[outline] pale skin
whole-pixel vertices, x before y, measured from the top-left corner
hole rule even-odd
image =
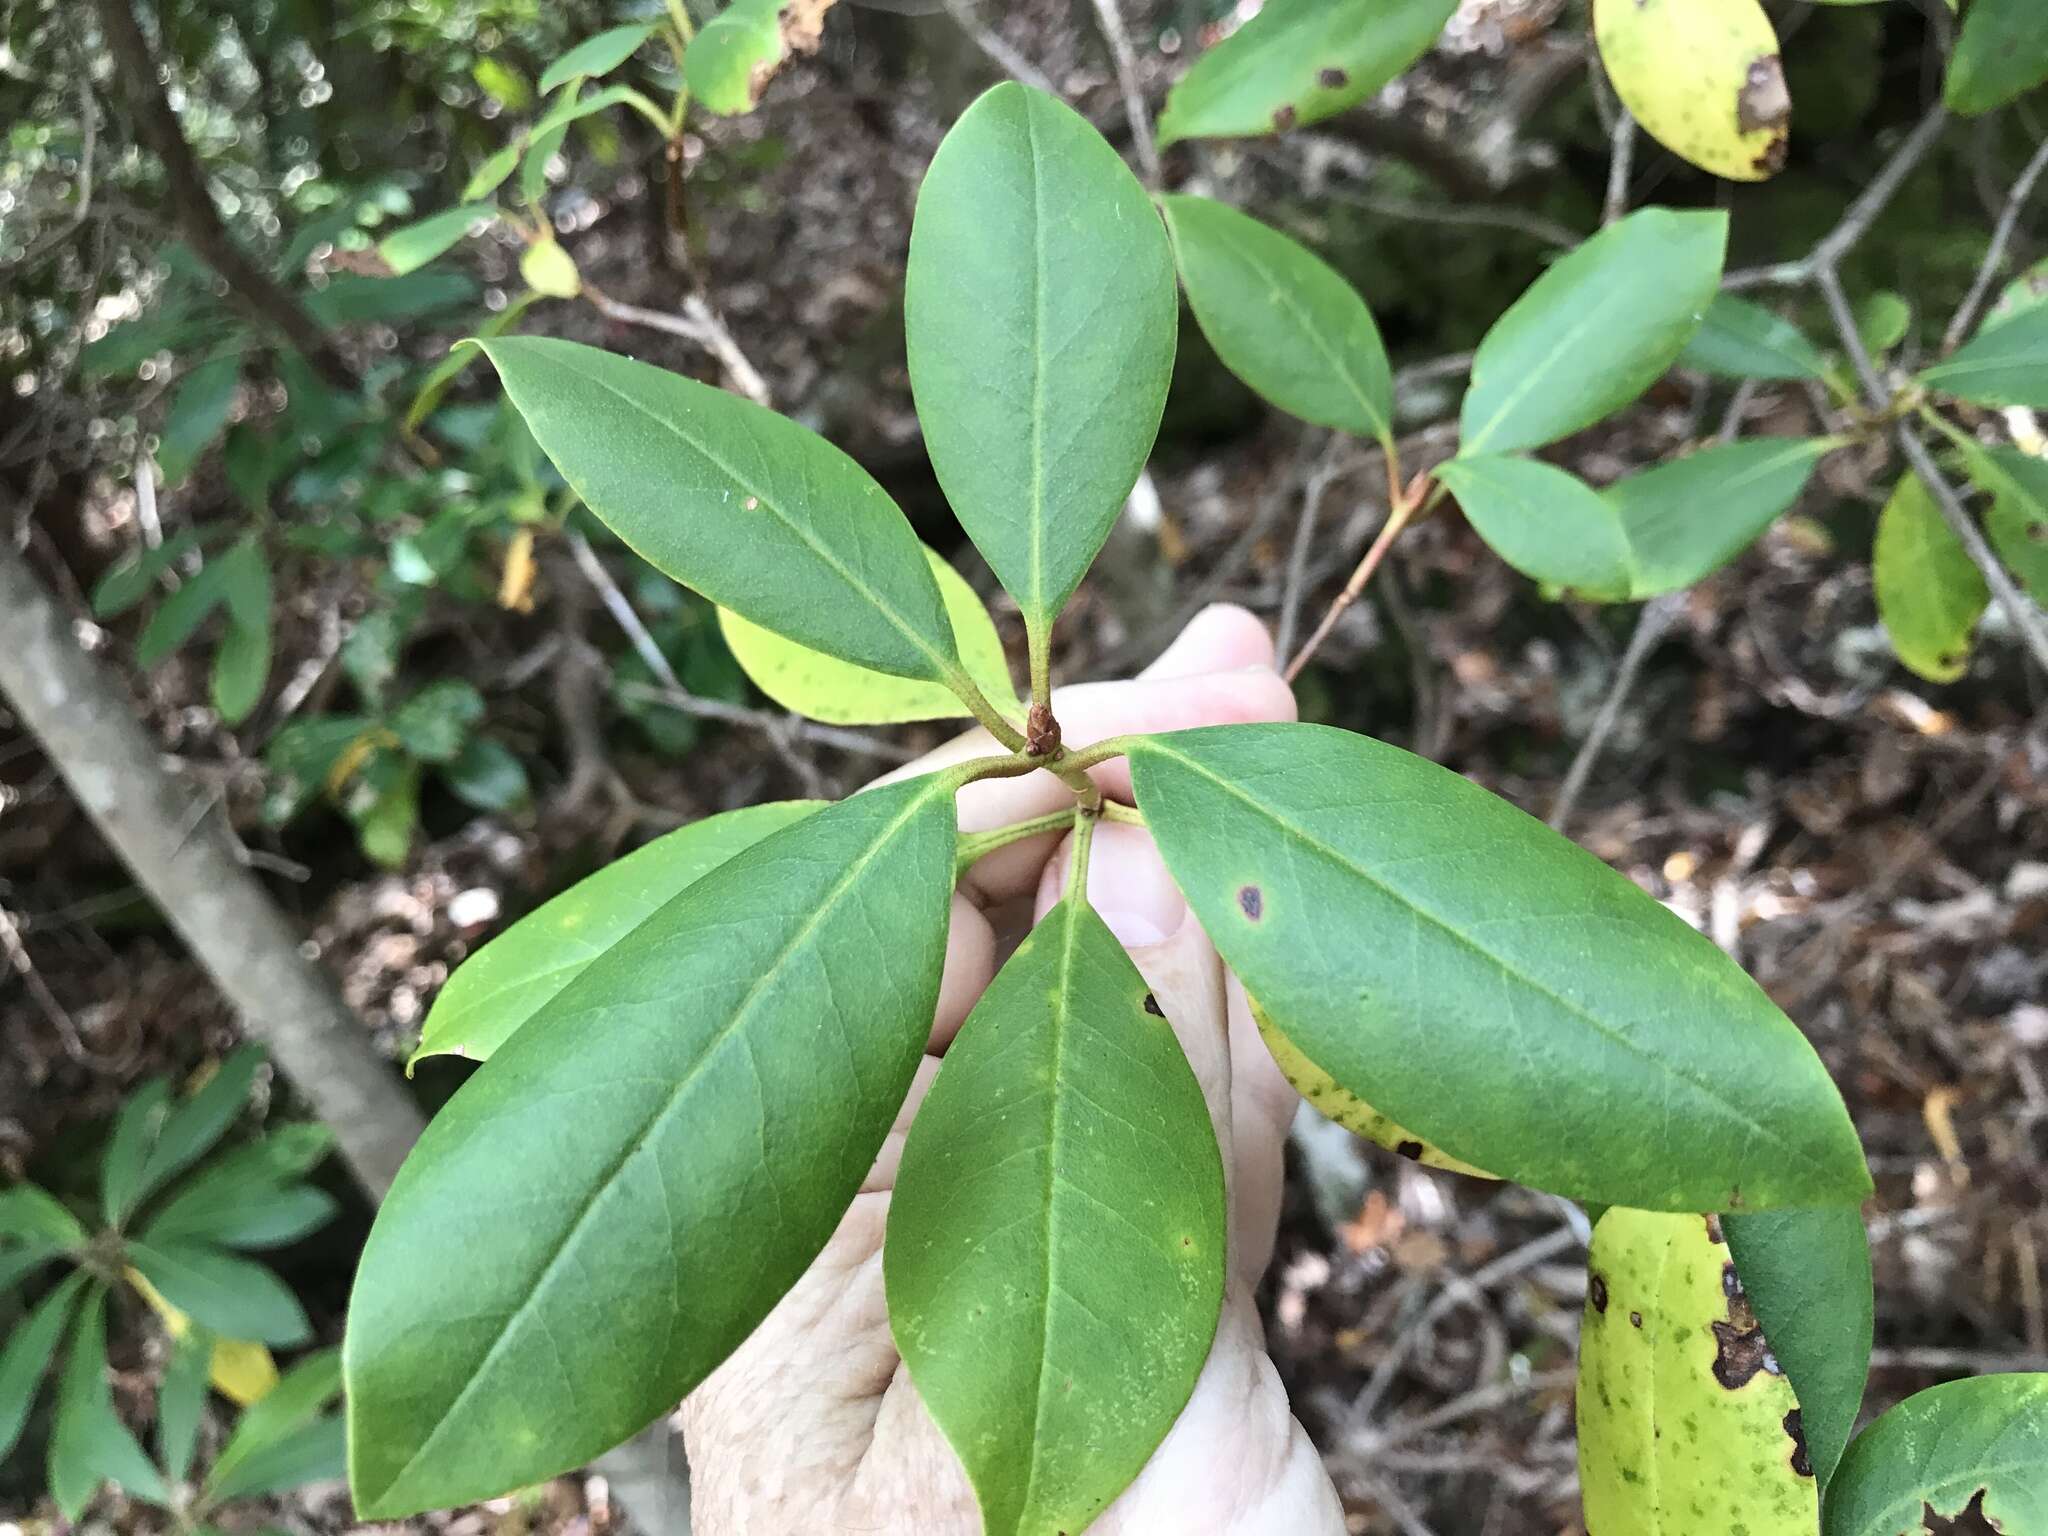
[[[883,1282],[883,1235],[902,1142],[949,1043],[992,978],[1007,937],[1056,903],[1066,882],[1069,838],[1048,833],[994,852],[971,868],[955,898],[935,1026],[911,1094],[860,1194],[819,1258],[746,1343],[683,1404],[698,1536],[918,1531],[919,1536],[980,1536],[982,1526],[965,1473],[920,1400],[889,1334]],[[1318,1455],[1292,1414],[1264,1341],[1252,1294],[1272,1255],[1279,1210],[1283,1140],[1297,1100],[1260,1041],[1244,1001],[1141,828],[1104,822],[1096,829],[1088,893],[1159,999],[1203,1088],[1224,1156],[1231,1220],[1229,1279],[1220,1330],[1187,1408],[1136,1481],[1089,1529],[1090,1536],[1342,1536],[1343,1512]],[[1061,690],[1053,702],[1070,750],[1115,735],[1295,717],[1293,696],[1275,671],[1270,638],[1250,613],[1222,605],[1203,612],[1139,679]],[[1022,822],[1072,804],[1072,793],[1047,774],[970,784],[958,795],[960,830],[969,834]],[[917,774],[999,749],[975,730],[889,777]],[[1093,771],[1105,795],[1129,805],[1130,779],[1121,759]]]

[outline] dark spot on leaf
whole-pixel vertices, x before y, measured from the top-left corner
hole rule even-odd
[[[1410,1139],[1399,1142],[1394,1149],[1399,1156],[1412,1161],[1419,1161],[1425,1149],[1422,1142]]]
[[[1330,89],[1339,89],[1348,84],[1349,78],[1348,73],[1341,68],[1327,67],[1320,70],[1317,77],[1320,85]]]
[[[1184,1235],[1182,1239],[1182,1244],[1183,1248],[1188,1248],[1193,1246],[1192,1237]]]
[[[1733,1262],[1725,1262],[1722,1267],[1721,1286],[1725,1297],[1732,1301],[1744,1297],[1743,1287]]]
[[[1780,57],[1773,54],[1760,57],[1750,64],[1737,99],[1738,128],[1745,134],[1765,130],[1777,131],[1782,142],[1784,131],[1790,124],[1792,104]]]
[[[1245,885],[1237,892],[1237,902],[1247,918],[1256,921],[1262,917],[1263,909],[1263,897],[1260,888],[1255,885]]]
[[[1931,1536],[1997,1536],[2006,1529],[2001,1523],[1990,1518],[1982,1508],[1989,1489],[1980,1487],[1972,1496],[1967,1506],[1952,1518],[1944,1518],[1927,1503],[1923,1502],[1922,1522],[1924,1531]]]
[[[1801,1409],[1795,1407],[1786,1414],[1781,1426],[1794,1443],[1790,1461],[1791,1465],[1797,1476],[1812,1477],[1813,1473],[1808,1446],[1804,1435]]]
[[[1713,1376],[1721,1386],[1731,1391],[1741,1389],[1761,1370],[1765,1370],[1770,1357],[1762,1331],[1759,1327],[1742,1328],[1730,1323],[1715,1321],[1711,1325],[1716,1340],[1717,1356],[1712,1367]]]
[[[1286,132],[1294,126],[1298,118],[1297,108],[1290,104],[1279,108],[1272,114],[1272,121],[1275,131]]]
[[[1711,1242],[1719,1244],[1725,1242],[1725,1238],[1718,1216],[1709,1214],[1704,1217],[1707,1232]]]
[[[1642,1314],[1638,1311],[1632,1311],[1629,1315],[1629,1319],[1632,1326],[1638,1329],[1643,1328],[1643,1319]]]
[[[1603,1276],[1596,1272],[1589,1275],[1589,1300],[1596,1312],[1604,1314],[1607,1309],[1609,1301],[1609,1290]]]
[[[1148,992],[1144,999],[1143,1007],[1146,1012],[1158,1017],[1164,1017],[1163,1009],[1159,1004],[1154,994]]]

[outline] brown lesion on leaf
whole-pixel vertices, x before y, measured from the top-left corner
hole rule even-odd
[[[1795,1407],[1787,1413],[1782,1422],[1782,1428],[1794,1443],[1790,1458],[1790,1464],[1796,1475],[1811,1478],[1813,1473],[1809,1451],[1803,1428],[1802,1410]]]
[[[1780,56],[1769,53],[1750,63],[1736,101],[1738,129],[1744,134],[1767,132],[1771,135],[1769,142],[1753,161],[1753,167],[1760,172],[1774,173],[1783,167],[1788,153],[1792,103]]]
[[[1151,1015],[1163,1018],[1164,1012],[1155,995],[1149,992],[1145,996],[1143,1002],[1144,1011]]]
[[[1989,1489],[1981,1486],[1974,1493],[1966,1506],[1953,1517],[1944,1517],[1932,1508],[1931,1504],[1923,1501],[1922,1527],[1927,1536],[2002,1536],[2006,1526],[1988,1515],[1983,1508]]]
[[[1629,1320],[1632,1327],[1640,1330],[1643,1326],[1643,1317],[1641,1311],[1631,1311],[1629,1314]]]
[[[1405,1159],[1412,1161],[1420,1161],[1425,1150],[1423,1143],[1418,1140],[1410,1139],[1399,1142],[1394,1149],[1397,1154]]]
[[[1326,67],[1318,71],[1318,84],[1327,89],[1341,89],[1349,83],[1348,71],[1338,67]]]
[[[1237,891],[1237,903],[1247,918],[1254,921],[1261,920],[1263,913],[1263,896],[1260,887],[1254,884],[1246,884]]]
[[[1609,1289],[1604,1277],[1597,1272],[1592,1272],[1589,1276],[1588,1296],[1590,1304],[1597,1313],[1605,1314],[1609,1303]]]
[[[1708,1214],[1703,1217],[1710,1242],[1717,1244],[1725,1244],[1725,1237],[1718,1215]]]
[[[1727,1390],[1740,1390],[1760,1371],[1782,1376],[1782,1370],[1770,1349],[1747,1298],[1733,1263],[1724,1263],[1720,1280],[1727,1303],[1727,1320],[1716,1320],[1710,1325],[1716,1341],[1716,1358],[1711,1370],[1717,1382]]]
[[[1298,119],[1298,111],[1291,103],[1276,109],[1272,116],[1273,128],[1278,132],[1286,132],[1294,127]]]
[[[785,0],[776,13],[779,48],[779,55],[756,63],[748,75],[748,96],[751,103],[757,104],[770,81],[783,64],[793,55],[815,53],[820,45],[825,14],[836,0]]]

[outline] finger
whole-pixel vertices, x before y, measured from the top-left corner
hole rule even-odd
[[[1281,1208],[1285,1142],[1300,1099],[1279,1068],[1255,1026],[1242,984],[1226,971],[1229,1046],[1231,1063],[1233,1204],[1231,1252],[1237,1275],[1247,1287],[1255,1287],[1271,1261]]]
[[[1172,643],[1139,675],[1146,679],[1173,678],[1239,670],[1248,666],[1275,667],[1274,643],[1264,623],[1248,610],[1235,604],[1217,603],[1203,609],[1191,619]]]
[[[994,975],[997,943],[988,917],[965,895],[957,891],[952,895],[947,946],[933,1025],[926,1048],[929,1053],[942,1054]]]

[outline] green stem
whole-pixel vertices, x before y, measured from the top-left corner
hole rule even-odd
[[[620,100],[640,113],[666,138],[672,135],[675,129],[667,115],[641,92],[622,87],[623,93]]]
[[[1035,621],[1028,619],[1026,623],[1030,678],[1031,702],[1050,712],[1050,677],[1049,632],[1040,629]]]
[[[670,22],[685,45],[694,38],[694,27],[683,0],[667,0],[666,6]]]
[[[1001,744],[1014,753],[1023,752],[1025,737],[1002,716],[977,685],[964,671],[957,668],[949,668],[943,684],[967,706],[975,719]]]
[[[998,850],[1029,838],[1064,829],[1073,821],[1074,813],[1070,808],[1058,811],[1009,826],[974,834],[961,834],[956,845],[955,874],[956,879],[982,858]]]
[[[1084,772],[1103,763],[1128,754],[1134,744],[1142,738],[1135,735],[1125,735],[1106,739],[1087,748],[1069,752],[1061,760],[1061,768]]]
[[[1099,816],[1079,807],[1072,813],[1073,837],[1066,897],[1086,902],[1087,875],[1094,831]]]
[[[1101,807],[1101,815],[1103,819],[1111,822],[1143,828],[1148,826],[1147,819],[1141,811],[1114,801],[1105,799]]]

